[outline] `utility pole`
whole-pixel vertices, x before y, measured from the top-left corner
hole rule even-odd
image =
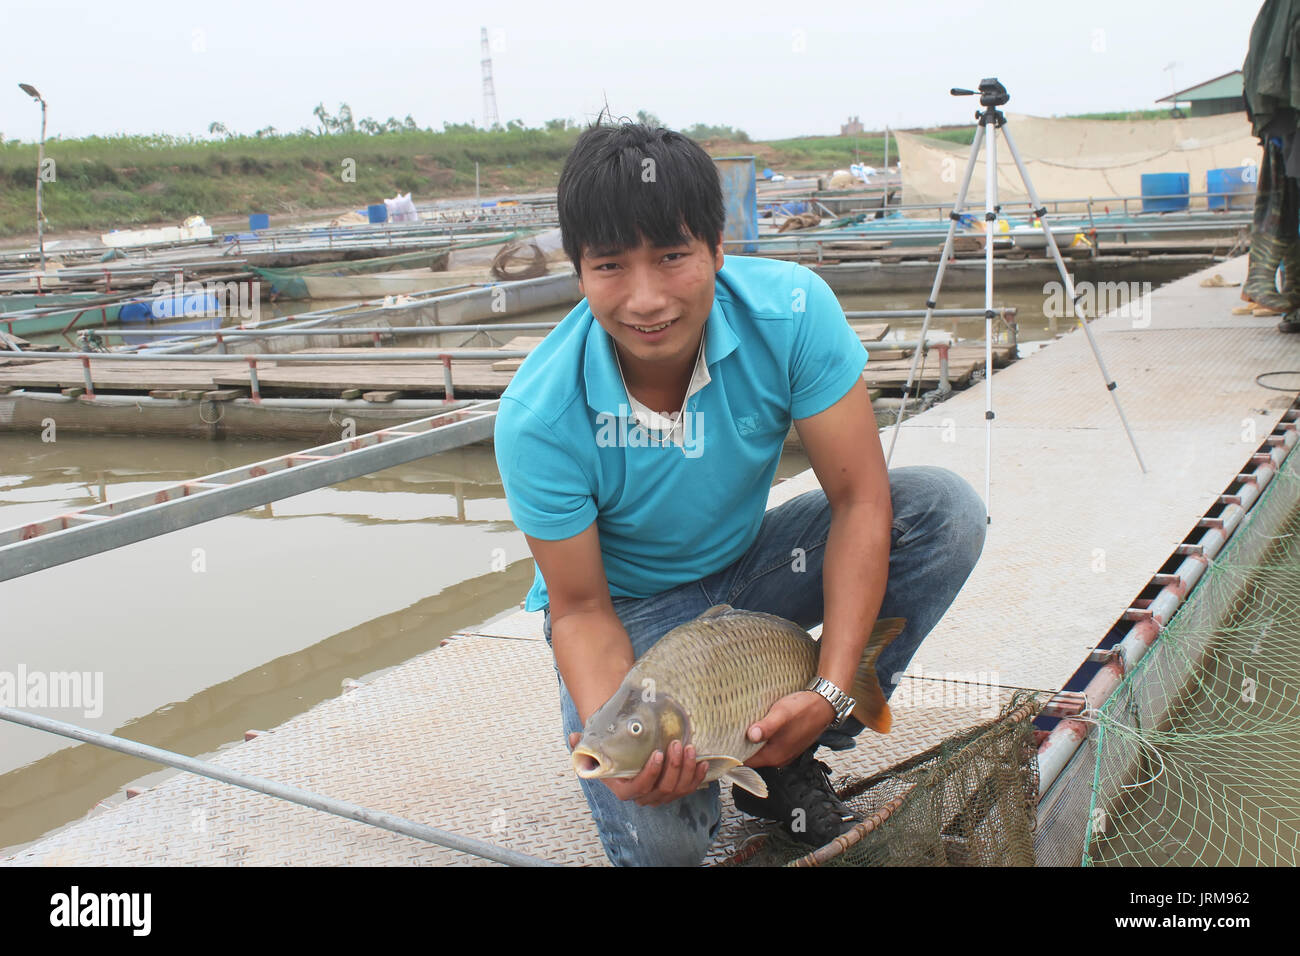
[[[490,130],[499,125],[499,121],[493,81],[490,48],[487,27],[481,27],[482,79],[484,110],[484,128]]]
[[[36,208],[40,262],[40,268],[43,275],[46,266],[43,241],[42,182],[43,176],[44,144],[46,133],[47,104],[36,89],[29,84],[19,83],[20,88],[30,96],[40,102],[42,118],[41,135],[38,150],[38,162],[36,184]]]

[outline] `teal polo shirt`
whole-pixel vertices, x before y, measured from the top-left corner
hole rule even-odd
[[[721,570],[737,560],[756,539],[782,448],[793,420],[813,416],[839,401],[860,378],[868,355],[825,281],[808,269],[792,262],[728,255],[716,277],[714,301],[705,326],[705,360],[712,379],[685,404],[683,443],[661,445],[637,424],[615,360],[612,339],[595,320],[585,299],[530,353],[503,394],[495,426],[495,453],[514,524],[529,536],[546,540],[568,539],[596,523],[609,590],[612,596],[646,597]],[[534,612],[550,603],[539,567],[524,606]]]

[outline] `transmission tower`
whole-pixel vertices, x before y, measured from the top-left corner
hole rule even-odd
[[[481,28],[483,104],[484,108],[484,127],[489,130],[499,125],[498,114],[492,74],[492,67],[487,27]]]

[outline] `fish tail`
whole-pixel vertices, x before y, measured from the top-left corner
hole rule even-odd
[[[879,655],[904,629],[907,621],[903,618],[878,619],[873,629],[856,672],[852,692],[857,702],[851,714],[865,725],[880,733],[888,733],[892,725],[892,716],[878,679],[876,667]]]

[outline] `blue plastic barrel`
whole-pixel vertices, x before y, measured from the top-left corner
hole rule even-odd
[[[250,214],[249,219],[249,230],[255,232],[261,230],[265,230],[269,228],[269,214]]]
[[[367,207],[369,222],[373,224],[383,223],[387,221],[388,217],[388,213],[387,206],[382,203],[377,204],[372,204]]]
[[[1189,207],[1190,177],[1188,173],[1156,173],[1141,175],[1142,212],[1159,212],[1185,210]]]
[[[1206,190],[1209,195],[1208,202],[1209,209],[1248,209],[1253,207],[1255,187],[1255,167],[1241,167],[1208,170],[1206,174]]]

